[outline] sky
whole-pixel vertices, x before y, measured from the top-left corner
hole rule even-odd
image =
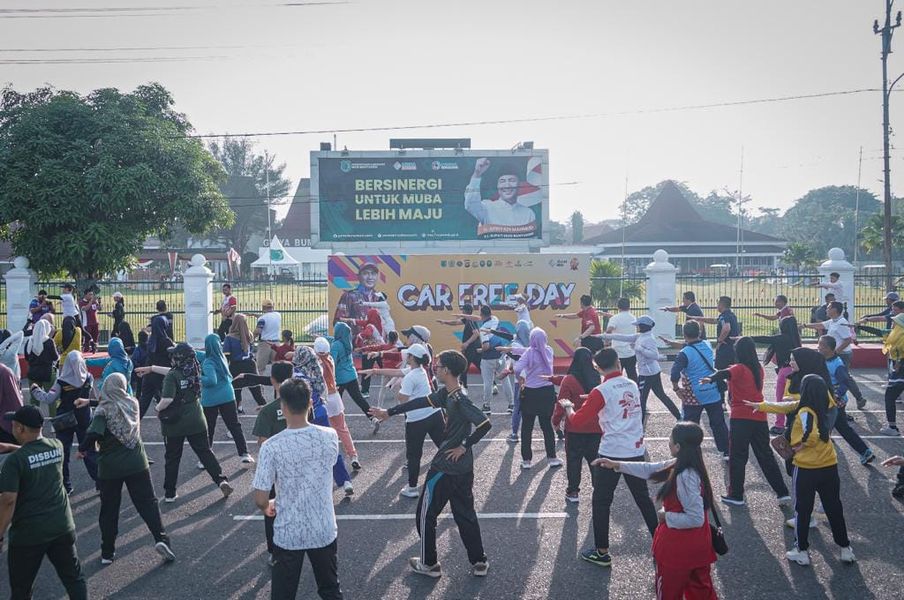
[[[525,140],[550,151],[550,217],[561,221],[579,209],[589,222],[617,217],[624,194],[668,178],[683,181],[699,194],[741,188],[753,207],[789,207],[809,190],[826,185],[856,185],[862,147],[862,185],[882,197],[881,91],[775,102],[691,109],[696,106],[881,88],[880,40],[872,31],[872,20],[884,14],[884,0],[693,0],[675,1],[555,0],[370,0],[302,5],[303,0],[4,0],[0,9],[0,82],[23,91],[47,84],[84,93],[106,86],[128,91],[153,80],[164,85],[201,135],[347,129],[555,117],[561,118],[505,124],[337,134],[338,148],[387,151],[389,137],[470,137],[474,149],[505,149]],[[257,146],[284,161],[293,184],[309,174],[309,153],[333,134],[259,136]],[[893,193],[904,193],[904,161],[893,151]],[[904,71],[904,51],[890,57],[891,78]],[[892,101],[893,127],[904,104]]]

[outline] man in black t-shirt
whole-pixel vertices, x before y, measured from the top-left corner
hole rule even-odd
[[[481,356],[480,349],[481,348],[479,327],[477,323],[470,319],[463,318],[448,320],[437,319],[437,322],[444,325],[454,326],[459,324],[463,324],[461,350],[467,361],[469,366],[473,365],[479,372]],[[469,315],[473,315],[473,304],[466,303],[462,305],[462,314]],[[467,368],[461,377],[461,384],[466,390],[468,386],[467,381],[468,371]]]
[[[695,294],[693,291],[685,291],[682,296],[682,304],[675,306],[665,307],[661,308],[662,311],[671,312],[681,312],[685,314],[687,320],[692,320],[693,317],[703,317],[704,313],[696,301]],[[700,339],[706,339],[706,332],[705,328],[701,323],[700,332]]]
[[[487,575],[488,563],[484,550],[473,497],[473,458],[472,447],[492,428],[488,417],[470,401],[459,385],[459,379],[468,366],[464,355],[456,351],[444,351],[438,355],[435,373],[444,388],[427,397],[414,399],[388,409],[371,408],[370,414],[383,422],[391,416],[422,408],[432,407],[445,409],[447,421],[443,440],[430,466],[417,508],[416,524],[422,539],[421,556],[409,559],[410,568],[416,573],[435,578],[442,576],[436,553],[436,519],[447,503],[451,503],[451,509],[472,566],[472,575],[480,577]]]

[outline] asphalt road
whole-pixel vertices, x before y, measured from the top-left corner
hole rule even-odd
[[[352,401],[347,402],[350,426],[364,467],[354,477],[355,495],[346,499],[339,490],[334,496],[339,524],[339,576],[346,598],[385,599],[430,598],[654,598],[653,565],[649,554],[650,538],[624,484],[617,491],[611,522],[613,566],[609,570],[578,560],[579,551],[592,545],[589,474],[586,470],[579,506],[564,502],[565,470],[547,470],[542,459],[531,471],[521,471],[517,446],[505,442],[510,420],[500,399],[494,402],[493,429],[476,450],[475,496],[491,572],[484,580],[473,577],[452,519],[441,520],[437,548],[444,575],[437,581],[409,573],[406,558],[418,554],[413,512],[417,501],[397,496],[405,482],[403,420],[399,416],[386,423],[376,438]],[[240,463],[221,423],[216,434],[215,450],[237,491],[226,501],[205,473],[196,470],[194,456],[187,447],[181,470],[178,503],[160,505],[178,561],[164,565],[153,549],[152,539],[124,493],[116,560],[112,566],[101,567],[97,518],[100,503],[82,466],[73,465],[75,492],[71,500],[78,531],[78,546],[92,598],[269,599],[270,581],[263,530],[250,496],[251,469]],[[843,503],[857,564],[842,565],[823,516],[811,537],[812,567],[790,565],[783,553],[793,542],[792,532],[783,525],[791,510],[778,507],[756,464],[747,465],[747,507],[720,507],[731,551],[713,567],[720,598],[755,599],[776,597],[884,599],[901,598],[903,505],[890,496],[895,470],[860,466],[857,455],[840,439],[838,443]],[[904,451],[902,438],[883,438],[876,433],[883,423],[882,399],[883,371],[857,371],[869,399],[866,412],[852,411],[859,431],[881,459]],[[665,458],[672,419],[653,398],[647,441],[652,460]],[[146,418],[142,424],[156,490],[162,498],[163,448],[157,419]],[[65,597],[50,565],[45,562],[38,577],[35,598],[53,599]],[[709,438],[704,451],[717,494],[725,492],[726,469]],[[313,576],[306,564],[298,598],[316,598]],[[538,429],[533,444],[535,460],[544,454]],[[253,414],[241,419],[249,438]],[[6,560],[2,561],[0,580],[6,582]],[[433,455],[429,440],[423,464]],[[479,386],[471,385],[479,402]]]

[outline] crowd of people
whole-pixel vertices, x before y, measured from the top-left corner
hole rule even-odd
[[[30,598],[40,562],[47,555],[71,598],[87,598],[68,497],[75,490],[70,475],[73,444],[100,499],[101,565],[114,563],[123,484],[164,562],[177,557],[164,526],[142,439],[141,420],[153,408],[165,440],[163,502],[178,502],[179,469],[185,441],[224,498],[235,491],[211,447],[218,420],[222,418],[242,466],[254,469],[253,500],[263,514],[273,598],[295,598],[304,559],[310,560],[321,598],[341,598],[333,490],[355,494],[351,474],[363,466],[345,419],[345,394],[371,419],[375,436],[386,419],[404,414],[407,481],[399,495],[412,499],[421,552],[408,562],[414,573],[435,578],[443,575],[436,546],[437,518],[449,503],[474,576],[486,576],[490,569],[474,501],[474,447],[489,431],[497,395],[511,418],[510,443],[520,443],[521,470],[537,467],[532,448],[535,425],[540,426],[547,469],[566,468],[565,502],[578,504],[585,462],[590,470],[593,547],[581,551],[580,559],[609,568],[618,552],[610,545],[610,515],[615,491],[623,478],[651,536],[657,598],[716,598],[709,567],[726,548],[717,506],[745,507],[745,471],[751,450],[779,506],[794,506],[795,543],[785,556],[797,565],[810,565],[809,534],[817,494],[844,563],[855,562],[844,516],[836,451],[829,433],[835,429],[866,466],[878,457],[849,423],[848,394],[860,409],[862,396],[850,371],[851,344],[858,331],[881,335],[889,364],[884,435],[898,435],[894,407],[904,387],[904,303],[889,293],[887,310],[849,324],[842,302],[827,299],[824,321],[799,324],[784,295],[775,299],[775,313],[755,315],[778,323],[776,335],[744,336],[730,297],[719,298],[717,316],[707,316],[688,291],[680,304],[660,310],[684,313],[683,340],[654,337],[655,316],[632,314],[629,299],[619,299],[616,313],[599,313],[583,295],[580,311],[557,316],[581,321],[568,371],[557,375],[546,331],[533,325],[527,300],[518,294],[495,306],[462,304],[461,313],[438,324],[462,327],[460,348],[434,350],[429,328],[420,324],[397,332],[384,296],[365,297],[356,311],[336,312],[331,336],[316,337],[312,345],[297,344],[268,299],[254,317],[241,312],[230,285],[225,284],[218,327],[205,338],[203,351],[173,339],[172,316],[163,300],[134,341],[121,294],[114,295],[114,334],[104,356],[94,356],[100,298],[91,291],[78,301],[70,285],[56,298],[42,292],[35,298],[26,330],[0,336],[0,450],[8,454],[0,471],[0,532],[8,532],[11,597]],[[651,391],[674,419],[666,460],[652,461],[645,440]],[[719,459],[727,462],[728,484],[718,499],[704,460],[702,414],[706,416]],[[258,406],[253,431],[260,452],[253,458],[239,420],[246,386]],[[468,398],[467,377],[472,366],[482,379],[482,407]],[[676,349],[668,375],[673,396],[662,385],[663,347]],[[882,464],[901,467],[893,495],[904,497],[904,458],[890,457]],[[817,349],[804,347],[799,333],[804,326],[821,332]],[[426,438],[437,448],[425,476],[420,476]],[[766,400],[764,364],[776,371],[776,387]],[[56,330],[52,298],[60,300],[64,319]],[[835,277],[827,285],[836,299],[845,293]],[[373,378],[383,380],[370,403]],[[564,463],[558,456],[558,439],[564,439]],[[514,324],[498,315],[512,310]],[[768,347],[762,362],[756,345]],[[661,485],[651,496],[648,481]],[[884,331],[866,324],[885,322]],[[95,378],[88,367],[103,368]],[[779,416],[771,428],[766,417]]]

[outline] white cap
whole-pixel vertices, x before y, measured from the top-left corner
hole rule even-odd
[[[417,359],[422,359],[429,354],[426,347],[418,343],[410,345],[407,349],[403,349],[402,352],[403,357],[405,358],[409,355],[415,356]]]
[[[313,347],[315,353],[322,354],[330,352],[330,345],[327,339],[323,337],[318,337],[314,340]]]
[[[407,329],[402,330],[401,333],[409,337],[411,337],[413,334],[425,342],[429,342],[430,340],[431,334],[430,330],[423,326],[419,325],[415,325]]]
[[[123,294],[121,292],[117,291],[112,294],[113,299],[114,298],[122,298],[123,296]]]

